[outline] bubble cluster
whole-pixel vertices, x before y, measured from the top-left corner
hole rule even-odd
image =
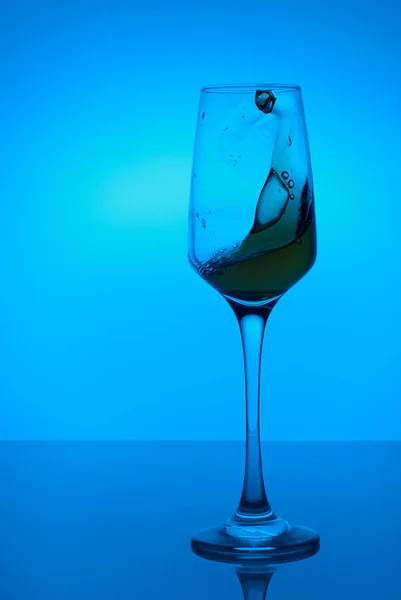
[[[231,163],[235,166],[240,158],[241,160],[241,155],[236,155],[232,153],[229,154],[229,159],[230,163]]]
[[[221,133],[220,138],[221,139],[222,139],[224,134],[228,129],[228,127],[226,126]]]

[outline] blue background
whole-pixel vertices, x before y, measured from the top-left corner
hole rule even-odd
[[[311,147],[318,217],[319,255],[314,269],[280,301],[270,320],[265,345],[263,384],[263,437],[271,439],[399,439],[401,435],[400,380],[400,206],[399,193],[401,81],[398,68],[401,54],[400,10],[395,0],[352,3],[348,1],[271,3],[206,0],[202,3],[111,1],[28,2],[0,0],[0,83],[1,105],[0,188],[2,208],[0,227],[1,278],[0,297],[0,439],[46,438],[241,439],[245,433],[241,346],[234,318],[225,302],[190,270],[186,257],[187,204],[199,89],[204,84],[264,81],[302,84]]]

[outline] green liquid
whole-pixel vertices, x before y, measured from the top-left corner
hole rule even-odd
[[[280,248],[257,254],[248,251],[244,257],[244,249],[249,250],[262,247],[262,239],[265,232],[249,234],[242,244],[240,250],[232,254],[227,259],[223,258],[210,262],[207,269],[200,272],[201,276],[211,285],[222,294],[241,301],[250,302],[261,302],[281,295],[303,277],[314,264],[316,256],[316,237],[315,218],[312,206],[307,226],[303,233],[292,243]]]

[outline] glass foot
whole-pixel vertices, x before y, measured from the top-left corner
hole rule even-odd
[[[275,517],[266,521],[256,520],[251,523],[240,521],[234,518],[219,526],[203,530],[196,536],[191,539],[191,548],[198,555],[208,559],[232,563],[257,560],[265,560],[278,564],[284,562],[298,560],[315,554],[319,548],[320,539],[317,533],[311,529],[305,527],[292,525],[279,517]]]

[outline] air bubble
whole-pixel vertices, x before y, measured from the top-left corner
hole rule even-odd
[[[295,197],[294,194],[290,194],[289,198],[291,199],[289,200],[294,200]]]
[[[298,245],[302,245],[302,243],[303,243],[301,238],[300,238],[296,240],[296,244]]]
[[[289,177],[289,173],[286,171],[282,171],[281,175],[284,180],[287,180]]]
[[[293,180],[289,180],[287,183],[288,186],[291,190],[294,186],[295,185]]]

